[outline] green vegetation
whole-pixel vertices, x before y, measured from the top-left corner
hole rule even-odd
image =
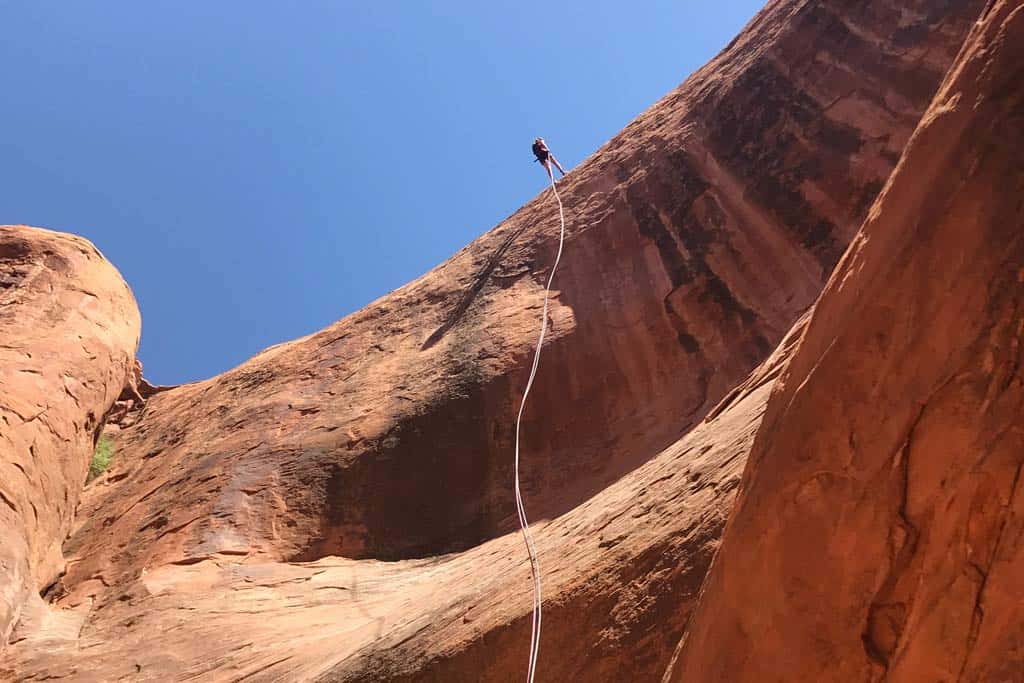
[[[94,479],[105,471],[109,466],[114,456],[114,451],[113,444],[109,438],[105,436],[101,436],[97,444],[90,464],[88,477],[87,481]]]

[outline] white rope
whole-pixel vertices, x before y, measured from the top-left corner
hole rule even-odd
[[[520,425],[529,393],[535,378],[538,367],[547,326],[550,290],[563,250],[565,235],[565,222],[562,204],[556,186],[553,174],[549,169],[551,180],[551,188],[558,203],[560,222],[560,234],[558,250],[545,290],[540,332],[531,370],[516,420],[514,473],[515,477],[515,493],[517,509],[520,525],[529,555],[534,592],[530,655],[527,682],[533,683],[536,670],[536,664],[539,653],[542,607],[541,578],[538,558],[530,532],[520,488],[519,466],[520,456]]]

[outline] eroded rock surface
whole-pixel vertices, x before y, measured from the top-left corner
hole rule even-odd
[[[13,649],[5,670],[27,680],[34,674],[68,680],[295,680],[362,681],[370,680],[505,681],[521,679],[530,629],[529,571],[518,534],[508,534],[460,553],[426,559],[386,562],[329,557],[308,563],[284,563],[222,554],[203,561],[144,566],[134,581],[104,591],[101,575],[76,586],[61,602],[62,627],[43,630]],[[799,330],[733,394],[717,415],[588,502],[536,529],[541,562],[545,570],[545,633],[540,658],[542,679],[653,680],[660,676],[680,634],[716,546],[771,387]]]
[[[917,681],[1024,681],[1024,488],[1021,484],[1024,446],[1024,2],[992,2],[907,148],[906,154],[822,296],[788,367],[780,377],[743,478],[742,492],[674,670],[674,681],[856,680]]]
[[[27,603],[39,601],[39,592],[55,581],[65,568],[61,547],[69,531],[103,417],[122,389],[139,340],[140,320],[135,300],[121,276],[87,240],[69,235],[23,226],[0,226],[0,651],[4,648]]]
[[[946,66],[951,61],[977,2],[949,2],[946,14],[930,15],[927,2],[844,14],[842,4],[790,2],[774,4],[721,56],[634,123],[564,181],[561,192],[569,210],[570,235],[552,316],[554,328],[524,424],[524,471],[528,505],[537,519],[564,513],[677,439],[768,354],[816,295],[924,109]],[[557,238],[557,211],[546,192],[435,271],[311,337],[274,347],[222,376],[152,397],[144,421],[119,436],[119,449],[132,454],[117,486],[92,499],[94,524],[77,534],[74,545],[90,564],[81,570],[113,582],[147,564],[233,552],[284,560],[311,560],[328,555],[396,560],[464,549],[516,527],[510,486],[512,422],[536,334],[540,292]],[[865,129],[839,105],[857,83]],[[814,238],[786,218],[797,214],[818,228]]]
[[[89,485],[67,551],[71,560],[53,611],[65,620],[25,636],[0,665],[16,677],[253,680],[510,680],[521,676],[529,640],[530,583],[511,498],[512,423],[536,334],[541,292],[557,239],[557,210],[546,192],[437,269],[321,332],[268,350],[222,376],[150,396],[142,413],[115,435],[119,457],[109,475]],[[570,234],[552,313],[553,329],[524,424],[524,488],[542,555],[547,601],[539,680],[651,680],[660,676],[689,614],[731,504],[735,483],[786,346],[739,388],[812,302],[890,172],[982,3],[973,1],[848,3],[773,1],[721,55],[637,120],[561,182]]]

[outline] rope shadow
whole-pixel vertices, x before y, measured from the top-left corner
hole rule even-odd
[[[458,323],[487,282],[504,255],[513,243],[525,230],[527,226],[525,225],[510,233],[476,276],[472,285],[463,295],[444,323],[433,332],[421,346],[420,351],[428,350],[444,337],[447,332]]]

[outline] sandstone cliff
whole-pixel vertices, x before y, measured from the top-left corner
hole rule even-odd
[[[123,387],[138,344],[140,320],[134,297],[118,273],[86,239],[23,226],[0,226],[0,651],[6,645],[12,629],[28,603],[39,602],[39,592],[54,582],[65,569],[61,546],[70,529],[102,420]]]
[[[519,678],[527,654],[530,603],[528,569],[515,529],[511,489],[511,423],[535,336],[540,295],[557,236],[557,212],[544,193],[436,270],[317,334],[267,350],[224,376],[154,395],[137,421],[116,434],[119,457],[110,474],[88,486],[66,551],[72,560],[52,606],[73,627],[29,629],[0,662],[15,678],[265,680],[507,680]],[[660,677],[688,618],[723,526],[768,393],[801,328],[765,360],[815,298],[889,174],[983,3],[979,1],[846,3],[781,0],[770,3],[722,54],[634,122],[561,183],[571,231],[552,315],[554,328],[527,415],[523,466],[528,510],[536,521],[547,596],[540,680],[654,680]]]
[[[960,681],[1024,680],[1024,544],[1024,497],[1020,483],[1024,454],[1024,129],[1024,2],[991,2],[910,143],[904,157],[823,294],[789,364],[778,381],[743,477],[742,490],[671,680]]]

